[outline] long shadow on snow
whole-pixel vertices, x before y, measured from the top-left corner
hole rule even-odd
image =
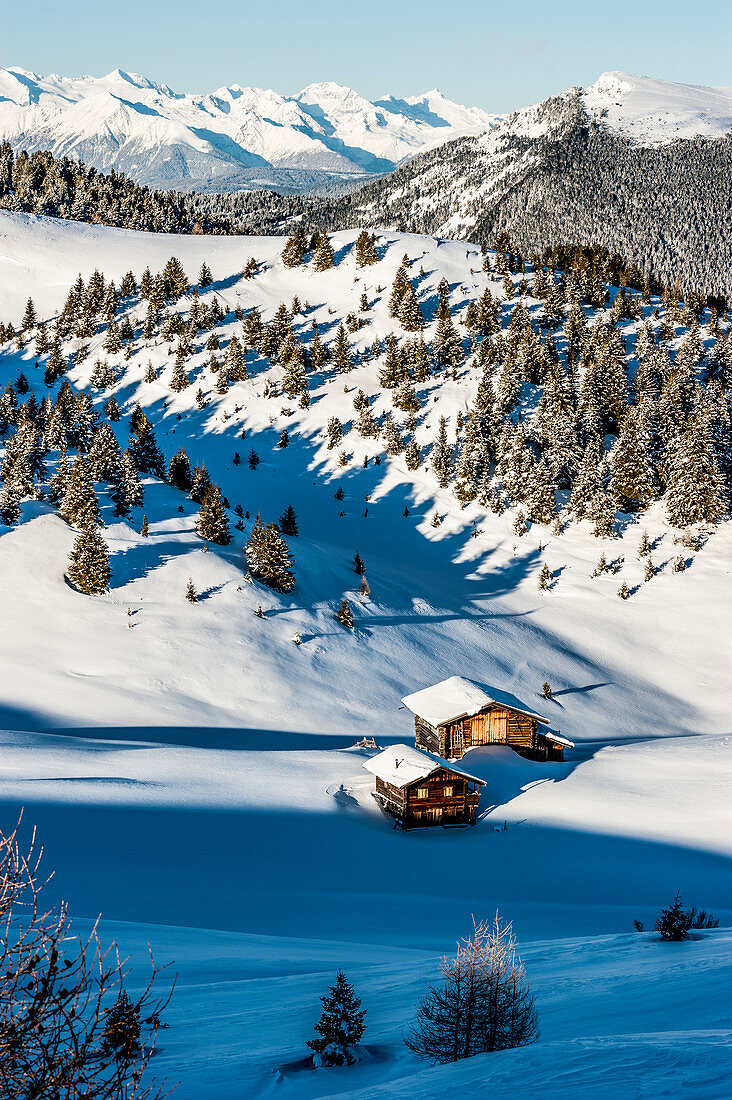
[[[211,808],[190,810],[38,803],[26,808],[24,828],[38,827],[46,868],[56,870],[50,890],[64,897],[78,917],[102,914],[106,919],[363,942],[400,942],[442,950],[467,928],[472,914],[489,917],[498,909],[515,923],[519,938],[548,938],[629,930],[632,917],[648,918],[682,886],[684,895],[719,913],[732,907],[729,859],[677,845],[554,827],[511,825],[506,832],[489,829],[395,831],[377,815]],[[6,828],[17,820],[18,803],[0,803],[0,826]],[[451,868],[447,890],[445,868]]]

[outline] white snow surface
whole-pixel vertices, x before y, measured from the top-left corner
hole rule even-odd
[[[423,779],[439,769],[444,768],[485,785],[485,781],[478,779],[454,764],[436,755],[431,755],[412,746],[402,744],[398,744],[385,749],[365,762],[362,766],[365,770],[396,787],[402,789],[417,780]]]
[[[445,724],[457,719],[477,714],[483,709],[500,701],[485,692],[478,684],[459,676],[454,676],[404,697],[401,701],[412,713],[421,717],[434,726]],[[516,704],[514,709],[520,709],[525,713],[537,718],[546,723],[547,719]],[[513,701],[507,704],[513,706]]]
[[[352,395],[362,387],[379,413],[386,407],[373,363],[313,383],[311,408],[292,410],[262,395],[262,383],[281,368],[251,367],[252,377],[221,396],[198,365],[196,384],[176,395],[165,384],[171,361],[164,344],[116,360],[121,442],[138,399],[152,420],[167,461],[180,446],[207,465],[231,502],[275,519],[290,502],[297,510],[296,589],[285,597],[246,581],[241,532],[229,547],[203,549],[194,529],[197,507],[178,491],[149,477],[144,486],[150,537],[138,535],[142,511],[121,522],[101,494],[114,577],[108,594],[88,599],[67,586],[63,575],[75,533],[43,502],[25,502],[20,523],[0,535],[4,633],[0,661],[0,826],[7,828],[24,805],[26,827],[37,824],[56,892],[84,919],[103,912],[104,926],[138,962],[149,939],[159,963],[173,960],[181,978],[153,1064],[190,1100],[266,1097],[431,1100],[446,1093],[502,1097],[726,1097],[729,1092],[729,931],[707,932],[689,944],[669,945],[630,931],[634,917],[649,926],[677,891],[732,924],[732,680],[730,653],[732,530],[723,522],[681,575],[669,568],[678,551],[660,505],[623,524],[619,539],[605,544],[579,523],[556,535],[536,526],[517,540],[512,517],[459,506],[426,466],[410,473],[399,455],[362,468],[380,444],[345,435],[346,466],[325,443],[328,418],[353,419]],[[349,337],[358,349],[393,330],[384,295],[405,252],[426,270],[420,293],[432,298],[443,275],[451,283],[453,306],[499,285],[483,273],[477,247],[391,232],[379,235],[380,262],[367,272],[354,266],[352,231],[333,236],[338,264],[331,272],[282,268],[280,239],[145,235],[7,213],[0,218],[0,317],[18,322],[29,293],[44,317],[59,309],[78,271],[120,279],[177,255],[192,279],[205,258],[225,306],[259,306],[266,320],[296,294],[328,335],[366,289],[373,305],[368,326]],[[376,806],[358,739],[368,734],[387,747],[412,740],[412,719],[398,704],[410,686],[469,675],[491,695],[546,708],[552,724],[575,743],[562,764],[527,762],[502,745],[471,750],[461,763],[484,783],[476,829],[397,831]],[[497,908],[514,922],[540,1011],[543,1037],[534,1047],[430,1069],[414,1061],[400,1040],[438,960],[470,926],[470,915],[491,917]],[[370,1061],[347,1071],[307,1071],[302,1063],[321,995],[341,965],[367,1002]],[[432,438],[439,418],[467,411],[479,380],[467,365],[455,379],[432,379],[423,386],[418,442]],[[1,386],[23,370],[39,398],[47,392],[31,351],[3,346]],[[637,549],[642,529],[652,538],[658,574],[646,585]],[[619,576],[590,577],[602,551],[624,561]],[[72,385],[89,389],[97,336],[87,361],[69,372]],[[342,629],[333,614],[345,594],[354,608],[355,631]],[[362,595],[351,562],[357,549],[365,560],[371,595]],[[263,459],[255,472],[232,460],[252,445]],[[536,590],[543,561],[559,578],[551,592]],[[253,254],[267,269],[250,282],[238,275]],[[148,358],[163,372],[156,383],[143,382]],[[189,576],[202,596],[194,606],[183,598]],[[623,579],[638,590],[627,603],[615,594]],[[210,405],[197,411],[193,393],[200,382]],[[544,679],[552,683],[553,700],[540,699]],[[292,443],[276,447],[285,426]],[[109,394],[90,389],[99,405]]]

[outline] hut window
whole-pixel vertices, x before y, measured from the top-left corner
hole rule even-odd
[[[453,797],[453,788],[450,784],[449,786],[445,786],[444,791],[444,796],[448,798]]]
[[[419,799],[426,799],[428,796],[428,788],[418,788],[415,796]]]

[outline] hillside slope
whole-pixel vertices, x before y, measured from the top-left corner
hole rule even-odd
[[[390,232],[376,238],[377,262],[358,266],[354,231],[333,236],[334,267],[282,264],[284,239],[143,234],[30,216],[0,215],[0,317],[17,325],[29,294],[43,317],[57,319],[79,270],[89,286],[97,269],[120,287],[127,271],[161,270],[174,252],[191,284],[205,260],[213,282],[166,302],[149,337],[143,335],[148,303],[136,291],[115,298],[114,323],[134,322],[132,339],[108,351],[110,321],[99,312],[91,335],[63,337],[65,375],[45,384],[50,354],[37,354],[38,331],[0,346],[0,382],[29,382],[20,404],[57,397],[67,381],[126,447],[135,405],[145,410],[167,463],[180,447],[202,462],[230,502],[231,544],[205,543],[195,530],[200,505],[156,475],[143,476],[144,504],[116,516],[109,482],[95,483],[113,572],[107,592],[85,597],[67,581],[69,552],[78,534],[48,498],[60,451],[49,445],[45,471],[0,539],[7,643],[0,648],[0,821],[7,826],[25,805],[26,823],[37,825],[57,890],[83,918],[100,912],[142,969],[146,941],[182,975],[153,1066],[192,1099],[270,1096],[424,1097],[489,1088],[494,1096],[585,1096],[589,1080],[599,1096],[626,1094],[723,1097],[728,1064],[724,930],[680,946],[630,932],[634,918],[647,923],[677,892],[730,922],[730,573],[732,530],[727,519],[683,532],[668,523],[663,499],[615,519],[615,537],[596,537],[589,520],[569,521],[566,489],[555,493],[562,523],[516,520],[528,507],[512,501],[500,515],[476,499],[460,507],[453,478],[442,488],[431,463],[441,417],[448,417],[450,447],[484,377],[501,374],[499,364],[481,369],[465,320],[467,304],[490,290],[503,336],[525,308],[539,348],[547,346],[542,300],[465,244]],[[477,828],[397,831],[377,807],[358,738],[408,743],[414,730],[401,696],[454,673],[515,694],[576,743],[561,765],[524,760],[502,746],[471,751],[464,766],[486,780]],[[407,1055],[400,1034],[436,965],[474,915],[491,917],[497,908],[515,922],[542,1018],[542,1040],[533,1047],[430,1070]],[[441,293],[460,336],[461,357],[411,381],[420,403],[412,426],[381,379],[391,332],[403,348],[413,336],[389,312],[390,290],[405,255],[434,353]],[[305,1071],[302,1061],[321,992],[342,965],[368,1002],[372,1059],[345,1074]],[[308,406],[285,394],[282,354],[246,347],[246,377],[223,384],[206,345],[216,335],[220,365],[256,307],[269,327],[285,301],[293,333],[309,351]],[[697,325],[685,310],[664,338],[667,308],[656,298],[640,304],[640,318],[612,317],[615,289],[601,307],[581,306],[598,332],[605,321],[624,341],[628,387],[637,374],[637,332],[647,322],[676,363],[691,327],[712,361],[714,321],[707,310]],[[297,585],[283,594],[248,575],[244,546],[257,511],[276,521],[289,503],[296,509],[300,533],[288,537]],[[166,325],[205,307],[207,320],[181,358],[191,384],[172,390],[177,352]],[[312,362],[314,333],[335,349],[339,324],[351,314],[364,322],[347,334],[352,370]],[[550,375],[523,380],[510,425],[533,424]],[[416,469],[387,448],[387,415],[423,449]],[[381,430],[374,438],[361,435],[352,401],[361,389]],[[354,610],[352,632],[334,617],[344,595]],[[657,570],[646,582],[648,555],[638,551],[645,530]],[[560,325],[551,338],[564,365],[568,338]],[[365,562],[368,592],[352,567],[356,550]],[[328,447],[329,422],[341,419],[342,440]],[[593,578],[601,553],[618,567]],[[706,370],[698,361],[693,386],[706,391]],[[107,422],[104,410],[113,396],[122,416]],[[259,263],[251,279],[240,274],[251,256]],[[552,572],[549,587],[537,587],[543,565]],[[113,371],[100,383],[98,359]],[[200,597],[186,601],[189,577]]]

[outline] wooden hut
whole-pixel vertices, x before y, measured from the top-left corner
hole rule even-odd
[[[476,825],[480,788],[485,782],[453,766],[449,762],[407,745],[400,744],[386,749],[364,763],[362,767],[376,777],[374,796],[386,813],[393,817],[402,828],[448,825]]]
[[[459,759],[472,747],[490,744],[505,744],[529,759],[562,761],[565,748],[574,746],[572,742],[547,728],[549,722],[547,718],[523,708],[515,699],[502,693],[502,698],[494,698],[478,685],[462,677],[455,676],[407,696],[401,701],[415,716],[415,747],[451,760]]]

